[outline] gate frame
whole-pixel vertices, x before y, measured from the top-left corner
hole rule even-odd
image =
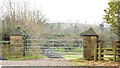
[[[25,46],[25,50],[24,54],[25,52],[24,56],[28,56],[25,54],[27,54],[26,50],[28,45],[27,43],[29,42],[26,41],[31,40],[52,40],[52,41],[56,40],[60,40],[60,42],[64,40],[68,41],[69,40],[80,40],[82,42],[81,47],[82,48],[81,53],[82,51],[81,55],[83,56],[83,39],[26,39],[25,42],[26,40],[25,44],[24,48]],[[74,44],[73,43],[73,45],[74,45]],[[79,45],[80,45],[80,44],[79,43]],[[58,46],[58,48],[59,48],[59,47]]]

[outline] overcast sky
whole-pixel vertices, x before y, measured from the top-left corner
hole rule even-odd
[[[31,9],[40,9],[45,16],[45,17],[49,19],[49,23],[50,22],[52,23],[56,21],[59,22],[73,22],[86,23],[97,24],[99,22],[100,24],[103,20],[102,18],[104,14],[104,9],[108,7],[108,1],[110,0],[27,0],[31,3],[30,4]],[[17,1],[19,0],[15,0]],[[1,1],[3,0],[0,0]]]

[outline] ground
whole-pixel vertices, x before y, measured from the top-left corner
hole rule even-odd
[[[116,62],[106,61],[108,62],[103,61],[105,62],[101,61],[100,62],[96,61],[79,61],[81,60],[77,61],[68,60],[60,59],[52,59],[40,58],[38,59],[29,59],[21,60],[23,59],[19,60],[4,60],[0,62],[2,62],[2,66],[120,66],[119,63],[120,65],[120,63]]]
[[[46,59],[40,58],[42,59],[34,59],[20,60],[4,60],[0,62],[2,62],[2,66],[74,66],[74,65],[66,60],[52,59]]]

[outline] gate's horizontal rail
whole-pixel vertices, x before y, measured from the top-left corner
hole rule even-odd
[[[101,48],[104,50],[112,50],[114,48]]]
[[[81,45],[83,44],[73,43],[75,44],[70,43],[72,44],[68,43],[27,43],[27,45],[34,45],[35,44],[46,45],[44,44],[49,45]]]
[[[112,43],[102,43],[102,45],[115,45]]]
[[[102,58],[113,59],[115,57],[100,57]]]
[[[114,45],[114,43],[103,43],[101,44],[105,46],[109,45],[112,46],[110,45]],[[120,43],[116,43],[116,47],[118,45],[120,45]]]
[[[102,55],[109,54],[113,55],[115,53],[102,53]]]
[[[26,51],[42,51],[44,49],[35,49],[37,50],[33,49],[26,49]],[[71,52],[82,52],[82,50],[66,50],[64,51]],[[62,50],[55,50],[58,51],[62,52]]]
[[[100,48],[103,50],[112,50],[114,48]],[[98,47],[97,49],[99,49]]]
[[[82,53],[80,52],[73,52],[75,53],[71,52],[56,52],[54,53],[59,53],[63,54],[61,53],[72,54],[81,54],[82,56]],[[29,51],[27,52],[36,53],[40,53],[42,52],[37,52]],[[46,53],[50,53],[52,52],[48,52]]]
[[[81,55],[83,54],[73,53],[62,53],[60,54],[59,52],[58,54],[63,56],[64,55]],[[42,53],[33,53],[31,54],[39,55]]]
[[[120,43],[116,43],[116,45],[120,45]]]
[[[116,48],[116,50],[120,50],[120,48]]]
[[[113,48],[100,48],[103,50],[113,50]],[[116,50],[120,50],[120,48],[116,48]],[[99,49],[98,47],[97,49]]]
[[[73,41],[77,41],[76,40],[82,41],[82,39],[25,39],[28,40],[32,40],[30,41],[34,40],[33,41],[37,40],[38,41],[42,40],[55,41],[71,41],[69,40]]]
[[[37,46],[25,46],[28,48],[83,48],[81,47],[47,47],[43,46],[45,47]]]

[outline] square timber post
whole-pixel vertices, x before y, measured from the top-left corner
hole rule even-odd
[[[97,58],[97,46],[98,36],[95,31],[94,31],[92,27],[90,28],[89,28],[87,32],[83,35],[83,55],[84,59],[91,60],[95,60],[96,62]]]
[[[23,57],[24,55],[24,42],[22,33],[20,29],[21,28],[18,28],[10,34],[10,57]]]

